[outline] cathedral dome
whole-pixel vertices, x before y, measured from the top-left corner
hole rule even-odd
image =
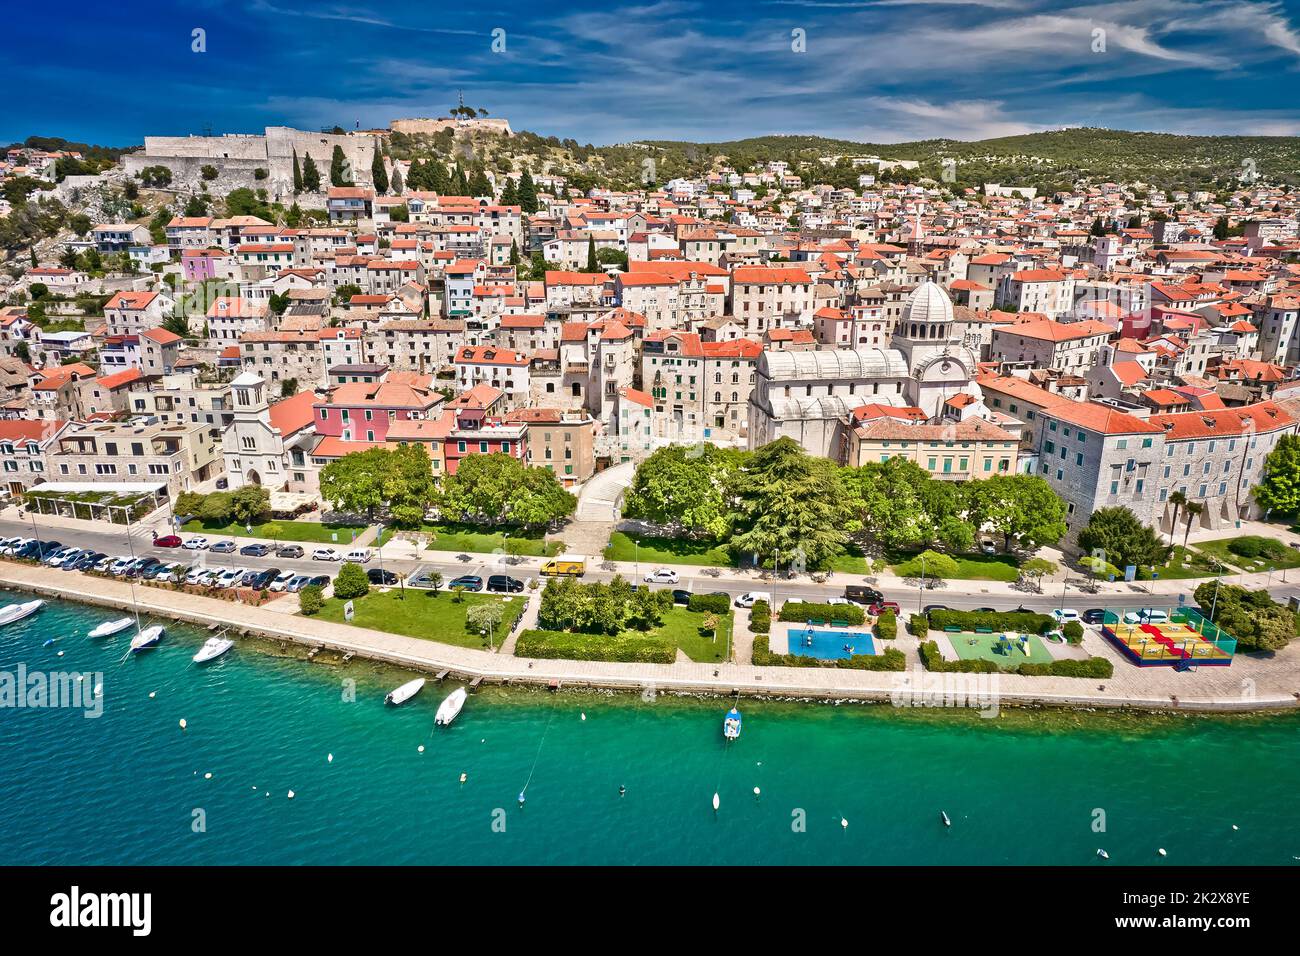
[[[901,319],[901,323],[952,323],[954,319],[953,305],[948,296],[940,286],[932,281],[927,280],[915,289],[908,298],[904,306]]]

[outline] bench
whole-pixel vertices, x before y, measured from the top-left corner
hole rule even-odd
[[[825,621],[821,619],[811,619],[806,622],[806,626],[810,627],[817,626],[825,626]]]
[[[844,620],[831,620],[831,627],[846,628],[850,625],[848,622]]]
[[[988,627],[975,627],[975,633],[980,634],[993,634],[993,629]]]
[[[943,630],[947,633],[961,633],[961,628],[957,626],[946,626]]]

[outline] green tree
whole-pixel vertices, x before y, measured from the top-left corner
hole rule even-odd
[[[1041,588],[1041,582],[1043,577],[1053,574],[1058,570],[1058,564],[1047,559],[1034,557],[1024,562],[1019,569],[1021,578],[1032,581],[1037,587]]]
[[[299,590],[299,601],[301,613],[306,616],[313,616],[323,609],[324,605],[323,591],[320,585],[309,585]]]
[[[1168,502],[1174,506],[1171,524],[1171,530],[1170,539],[1173,540],[1173,531],[1177,526],[1179,512],[1182,507],[1187,504],[1187,499],[1185,493],[1179,490],[1176,490],[1168,496]]]
[[[691,447],[668,446],[655,451],[639,465],[624,498],[624,515],[653,523],[677,533],[723,541],[729,534],[734,516],[736,489],[742,455],[711,444]]]
[[[270,494],[268,489],[259,485],[245,484],[231,493],[231,512],[234,519],[244,524],[260,522],[268,516],[270,511]]]
[[[1027,475],[1000,475],[969,483],[967,494],[970,521],[976,527],[989,527],[1004,538],[1004,549],[1009,551],[1013,540],[1029,551],[1047,545],[1054,545],[1066,534],[1065,503],[1042,477]]]
[[[367,574],[360,564],[344,561],[334,582],[334,596],[345,600],[363,597],[369,592],[370,586]]]
[[[204,164],[201,168],[201,178],[205,181],[212,181],[218,178],[219,172],[216,167],[210,164]]]
[[[518,187],[518,203],[524,213],[535,214],[539,207],[536,187],[530,172],[526,168],[520,177]]]
[[[455,475],[444,480],[438,505],[443,514],[458,520],[491,524],[506,523],[538,528],[572,513],[576,506],[576,498],[562,487],[549,468],[528,467],[504,452],[484,455],[472,455],[462,459]]]
[[[1237,640],[1239,650],[1273,652],[1285,648],[1295,636],[1297,625],[1296,615],[1287,607],[1274,602],[1266,590],[1253,590],[1208,580],[1195,589],[1194,598],[1204,614],[1212,616],[1212,620]]]
[[[1162,566],[1167,562],[1170,549],[1160,538],[1155,530],[1142,522],[1133,511],[1122,505],[1098,509],[1092,513],[1088,523],[1079,533],[1079,544],[1085,550],[1120,568],[1130,565],[1141,566]]]
[[[496,601],[474,604],[466,612],[466,622],[470,629],[481,633],[488,637],[489,643],[493,641],[504,618],[504,608],[502,603]]]
[[[304,186],[303,175],[298,156],[295,148],[292,155],[292,173],[293,191],[295,195],[303,191]]]
[[[1284,434],[1266,458],[1264,476],[1261,482],[1252,489],[1252,493],[1259,506],[1269,512],[1276,512],[1282,515],[1293,515],[1300,511],[1300,436]]]
[[[583,271],[589,273],[595,273],[600,271],[599,264],[596,255],[596,249],[594,240],[594,236],[589,236],[587,254],[587,260],[586,265]]]
[[[234,505],[231,493],[219,491],[209,494],[204,498],[202,506],[198,512],[198,516],[205,524],[223,526],[230,524],[234,513]]]
[[[1185,507],[1185,518],[1186,524],[1184,536],[1184,548],[1186,548],[1192,526],[1195,520],[1203,514],[1205,509],[1205,504],[1198,502],[1188,502]]]
[[[302,188],[311,194],[319,191],[321,187],[321,178],[320,173],[314,160],[309,153],[304,159],[302,171]]]
[[[352,185],[351,172],[341,146],[335,145],[332,152],[329,175],[331,186],[340,187]]]
[[[389,180],[381,150],[376,149],[373,156],[371,173],[376,193],[382,195],[387,193],[389,186]]]

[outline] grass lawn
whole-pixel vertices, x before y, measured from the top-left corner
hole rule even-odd
[[[428,545],[430,549],[444,551],[483,553],[505,552],[507,535],[505,530],[485,531],[478,526],[446,523],[448,524],[426,524],[421,527],[421,531],[431,536]],[[531,556],[553,556],[562,550],[560,542],[544,542],[544,531],[521,531],[517,529],[509,529],[509,539],[520,543],[522,549],[515,553]]]
[[[990,661],[1005,669],[1011,669],[1023,663],[1050,664],[1053,659],[1038,636],[1028,635],[1027,644],[1030,652],[1027,657],[1017,645],[1006,653],[999,653],[994,650],[1001,636],[963,632],[945,634],[960,659],[981,659]]]
[[[663,622],[659,627],[647,632],[645,636],[668,640],[684,651],[691,660],[698,662],[720,662],[726,660],[729,647],[733,618],[732,612],[719,616],[719,625],[715,639],[709,632],[700,632],[701,623],[710,615],[703,612],[693,612],[683,607],[676,606],[665,614]]]
[[[616,531],[611,534],[609,543],[603,552],[604,559],[631,562],[638,560],[644,565],[669,564],[729,567],[735,566],[735,560],[726,546],[715,541],[651,537],[638,538],[639,548],[635,546],[633,537],[623,532]]]
[[[1292,548],[1277,539],[1264,539],[1276,544],[1269,557],[1261,554],[1258,558],[1248,558],[1237,555],[1229,549],[1229,545],[1240,536],[1235,536],[1209,541],[1199,542],[1193,547],[1204,555],[1211,555],[1236,568],[1249,572],[1270,571],[1300,567],[1300,550]],[[1207,574],[1213,575],[1215,571],[1211,570]]]
[[[831,558],[829,565],[830,570],[836,572],[865,575],[869,572],[865,556],[856,547],[848,546],[844,552]]]
[[[1159,579],[1177,580],[1181,579],[1211,577],[1217,572],[1206,556],[1192,549],[1179,545],[1174,548],[1169,563],[1165,566],[1156,569]],[[1141,581],[1151,579],[1146,567],[1141,567],[1138,576]]]
[[[1015,582],[1019,577],[1019,562],[1014,556],[1005,554],[982,554],[953,555],[958,567],[958,572],[953,579],[970,580],[987,580],[1009,582]],[[889,560],[894,572],[903,577],[920,577],[922,572],[921,562],[915,557],[908,557],[901,555],[890,555]]]
[[[493,644],[499,647],[508,629],[508,623],[523,612],[524,598],[512,597],[506,601],[499,595],[464,594],[462,603],[455,603],[450,592],[442,591],[436,592],[407,588],[404,601],[400,590],[395,588],[385,593],[373,589],[365,597],[354,599],[354,616],[352,624],[393,633],[471,648],[488,648],[488,638],[466,627],[466,614],[469,608],[480,603],[501,602],[505,607],[503,623],[497,630]],[[344,623],[344,600],[331,597],[316,617],[330,621]]]
[[[366,526],[361,526],[290,520],[254,523],[249,532],[244,525],[236,522],[224,525],[206,524],[200,520],[196,519],[184,524],[181,531],[209,536],[232,536],[251,537],[282,541],[313,542],[347,545],[353,540],[353,531],[359,536]],[[337,534],[337,540],[331,536]]]

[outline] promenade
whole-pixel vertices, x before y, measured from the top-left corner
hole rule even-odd
[[[217,624],[238,633],[288,641],[431,673],[447,670],[460,679],[483,678],[485,682],[545,685],[555,682],[570,688],[604,688],[639,692],[782,697],[845,700],[908,702],[917,691],[932,707],[979,685],[997,704],[1233,712],[1290,708],[1300,705],[1300,643],[1270,657],[1238,656],[1232,666],[1177,673],[1171,668],[1140,669],[1127,663],[1091,628],[1084,637],[1084,651],[1114,661],[1115,676],[1103,681],[1076,678],[1000,675],[990,684],[975,675],[930,674],[920,671],[916,638],[901,632],[895,644],[910,661],[906,672],[879,672],[823,667],[792,668],[680,661],[670,664],[535,660],[448,645],[287,613],[286,598],[262,608],[160,588],[139,586],[134,589],[140,613],[206,626]],[[132,586],[119,580],[57,572],[33,565],[0,560],[0,586],[119,609],[132,607]]]

